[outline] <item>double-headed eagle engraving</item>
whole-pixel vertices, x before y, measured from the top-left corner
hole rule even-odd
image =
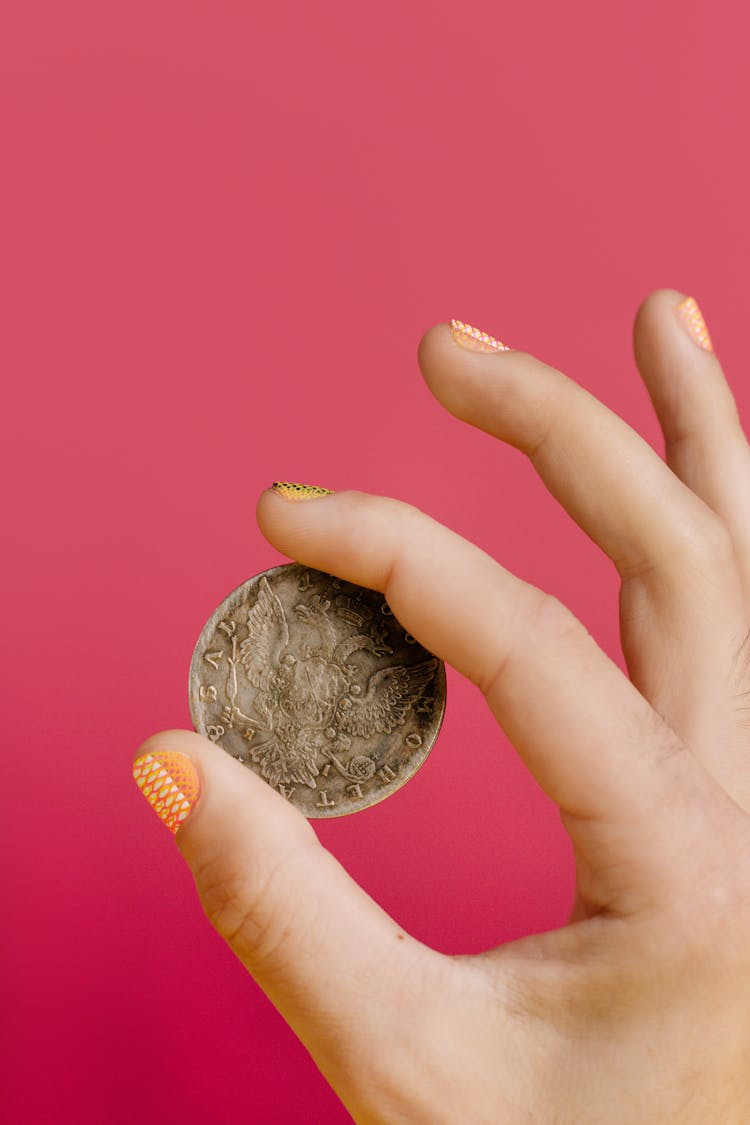
[[[242,716],[249,724],[245,729],[250,755],[272,787],[304,784],[315,790],[320,769],[328,762],[348,779],[365,781],[376,771],[373,759],[358,754],[345,763],[343,758],[355,737],[366,740],[377,734],[388,734],[401,725],[434,676],[439,662],[434,657],[412,666],[396,665],[372,673],[364,691],[356,681],[359,669],[348,661],[354,652],[365,649],[380,657],[394,652],[376,636],[358,632],[342,638],[329,614],[330,602],[316,594],[308,605],[295,605],[294,615],[305,628],[305,641],[290,647],[290,632],[283,606],[264,576],[260,581],[257,599],[247,615],[247,635],[239,647],[239,659],[256,694],[252,706],[254,717]]]

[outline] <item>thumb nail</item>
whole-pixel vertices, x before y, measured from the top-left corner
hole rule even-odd
[[[178,752],[159,751],[153,754],[147,753],[138,757],[133,764],[133,777],[146,799],[165,825],[175,833],[193,809],[200,795],[200,777],[190,758]]]

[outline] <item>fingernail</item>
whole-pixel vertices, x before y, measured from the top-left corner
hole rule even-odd
[[[714,351],[704,319],[700,309],[694,298],[687,296],[676,308],[676,313],[685,330],[694,343],[703,349],[710,352]]]
[[[155,754],[146,754],[137,758],[133,765],[133,777],[151,806],[166,826],[175,834],[198,800],[200,789],[199,776],[191,760],[180,752],[159,752]]]
[[[287,499],[296,501],[299,500],[306,500],[333,494],[333,491],[319,486],[311,486],[298,483],[288,482],[273,482],[272,486],[275,491]]]
[[[453,337],[460,345],[468,350],[488,353],[508,350],[512,350],[495,338],[479,329],[458,320],[451,319],[449,323]]]

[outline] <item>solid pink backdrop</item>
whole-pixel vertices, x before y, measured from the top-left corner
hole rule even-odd
[[[748,160],[747,7],[738,3],[499,3],[259,4],[174,0],[11,0],[0,7],[0,350],[4,380],[2,419],[5,633],[0,655],[6,712],[2,795],[4,1118],[15,1123],[338,1123],[349,1119],[285,1024],[203,919],[186,866],[129,777],[137,744],[157,728],[190,725],[185,681],[197,632],[220,599],[249,576],[281,561],[253,523],[256,495],[277,477],[406,498],[474,540],[519,574],[561,596],[619,661],[614,570],[553,502],[520,455],[457,423],[430,398],[415,364],[418,339],[431,324],[456,315],[566,370],[659,445],[658,430],[631,355],[632,316],[652,288],[671,285],[697,297],[741,404],[750,408],[743,367],[750,180]],[[525,773],[474,689],[450,672],[446,725],[427,765],[398,796],[356,817],[316,825],[321,837],[363,886],[414,934],[446,951],[470,951],[564,921],[574,887],[570,853],[555,810]]]

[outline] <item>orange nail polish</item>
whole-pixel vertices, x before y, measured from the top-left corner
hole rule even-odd
[[[451,331],[456,342],[468,350],[488,353],[500,351],[511,350],[499,340],[475,327],[455,319],[449,321]]]
[[[273,482],[272,486],[275,491],[287,499],[292,500],[306,500],[333,494],[332,490],[318,486],[312,486],[290,482]]]
[[[714,351],[704,318],[698,305],[694,298],[687,296],[676,308],[676,312],[679,319],[692,341],[703,349],[710,352]]]
[[[188,757],[178,752],[161,751],[154,754],[145,754],[136,759],[133,765],[133,777],[151,806],[166,826],[175,833],[189,814],[197,801],[200,793],[200,781],[196,768]]]

